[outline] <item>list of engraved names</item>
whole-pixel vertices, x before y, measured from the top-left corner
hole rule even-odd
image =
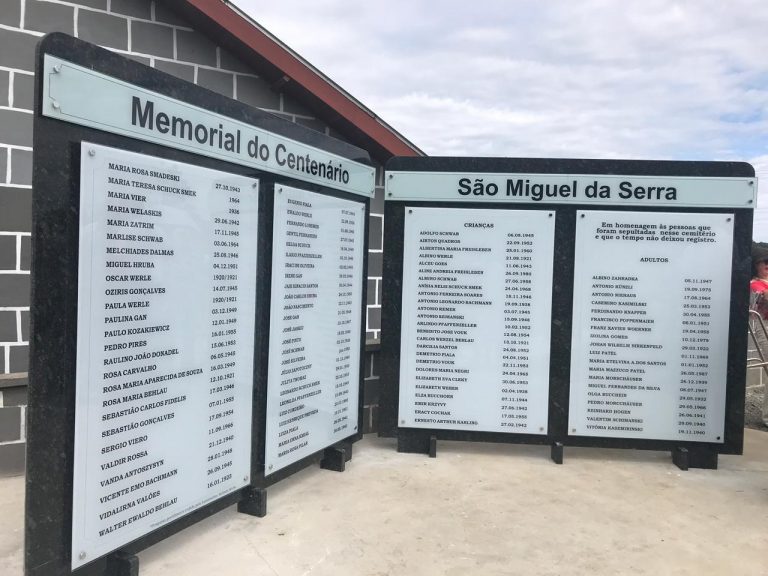
[[[549,351],[555,214],[545,211],[462,209],[406,208],[399,416],[401,427],[458,429],[543,434],[548,430]]]
[[[248,178],[90,144],[82,144],[76,431],[73,520],[73,566],[78,566],[220,496],[249,483],[251,403],[255,301],[257,182]]]
[[[727,350],[728,346],[733,216],[728,214],[601,212],[578,212],[577,223],[570,400],[569,433],[575,435],[723,442]]]
[[[362,287],[365,204],[279,185],[275,194],[272,290],[265,461],[267,475],[357,432],[360,363]]]

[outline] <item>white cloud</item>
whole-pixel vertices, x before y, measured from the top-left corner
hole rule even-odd
[[[761,0],[631,0],[620,2],[601,0],[510,1],[488,0],[481,2],[409,0],[364,3],[345,0],[323,0],[309,3],[297,0],[237,0],[242,9],[429,154],[560,157],[716,160],[751,160],[764,178],[755,229],[755,236],[768,239],[768,63],[768,3]]]

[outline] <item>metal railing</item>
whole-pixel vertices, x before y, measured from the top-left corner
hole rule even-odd
[[[747,368],[762,368],[768,377],[768,351],[763,349],[768,347],[768,330],[762,317],[756,310],[752,309],[749,312],[750,319],[748,325],[749,333],[755,345],[758,357],[747,358]]]

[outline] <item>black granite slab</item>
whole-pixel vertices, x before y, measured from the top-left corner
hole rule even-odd
[[[382,314],[380,436],[397,437],[400,450],[429,453],[430,438],[479,442],[517,443],[664,450],[689,449],[691,453],[706,452],[716,458],[717,454],[742,454],[743,440],[749,281],[751,277],[751,246],[753,209],[716,208],[648,207],[606,205],[602,206],[538,202],[534,204],[474,202],[425,202],[386,199],[385,212]],[[641,212],[734,213],[734,228],[726,391],[725,438],[723,444],[664,440],[568,436],[568,423],[571,344],[574,274],[576,211],[591,209]],[[546,435],[435,429],[401,428],[398,423],[398,414],[405,206],[411,207],[492,209],[497,210],[553,210],[556,216],[554,267],[558,270],[553,286],[549,398],[549,429]],[[695,177],[755,177],[751,164],[739,162],[571,159],[460,157],[395,157],[386,166],[387,172],[423,172],[531,174],[577,174]],[[709,456],[699,460],[705,465],[712,463]]]
[[[44,37],[37,47],[34,124],[32,302],[31,319],[26,495],[25,571],[28,576],[50,576],[66,574],[105,575],[108,555],[71,572],[71,535],[74,452],[75,394],[78,291],[80,144],[85,141],[259,179],[260,186],[256,329],[255,333],[252,486],[267,486],[323,458],[323,450],[265,479],[263,461],[269,321],[269,289],[271,269],[272,191],[277,183],[364,203],[368,215],[370,201],[366,198],[296,179],[42,116],[42,67],[44,54],[50,54],[141,87],[146,88],[358,162],[370,164],[366,151],[235,101],[65,34],[55,33]],[[194,511],[120,548],[120,553],[133,554],[226,507],[247,499],[250,487],[245,487]],[[358,432],[334,445],[343,448],[362,437],[363,362],[365,346],[365,329],[362,325],[359,340],[361,359],[358,420]],[[366,296],[363,292],[362,302],[364,318]],[[363,266],[363,274],[367,274],[367,259]]]

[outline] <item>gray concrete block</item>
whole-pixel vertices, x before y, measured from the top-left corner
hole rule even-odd
[[[21,236],[21,241],[20,269],[27,271],[31,270],[31,237],[27,236]]]
[[[363,401],[364,405],[378,405],[379,403],[381,383],[379,378],[366,378],[364,381],[364,399]]]
[[[0,8],[0,24],[15,27],[20,27],[21,21],[21,4],[22,0],[3,0],[2,10]]]
[[[151,59],[148,57],[140,56],[132,54],[128,54],[130,55],[123,55],[127,58],[134,61],[149,67],[151,66]]]
[[[31,34],[4,29],[0,35],[0,66],[29,71],[34,71],[34,61],[35,47],[40,38]]]
[[[169,58],[173,58],[173,28],[164,25],[146,22],[134,21],[131,25],[131,51]]]
[[[384,188],[376,185],[375,192],[375,196],[371,200],[370,208],[370,212],[376,214],[384,214]]]
[[[16,312],[12,311],[0,311],[0,342],[16,342],[18,337],[17,333],[16,316]]]
[[[105,10],[106,10],[108,0],[77,0],[77,3],[83,6]]]
[[[312,118],[302,118],[296,117],[296,123],[321,133],[324,134],[326,133],[326,124],[319,120]]]
[[[28,110],[33,110],[34,104],[34,76],[20,73],[15,73],[14,76],[13,99],[13,104],[15,108],[20,108]]]
[[[375,280],[367,279],[367,305],[374,305],[378,304],[376,301],[376,285],[377,281]]]
[[[227,70],[251,74],[253,73],[253,69],[244,63],[241,59],[224,49],[220,48],[220,68]]]
[[[375,359],[374,354],[370,352],[366,352],[364,355],[364,367],[363,378],[366,379],[373,377]]]
[[[79,34],[79,38],[105,47],[123,50],[127,50],[128,42],[128,28],[127,21],[124,17],[104,13],[81,10],[79,14],[78,28]]]
[[[10,364],[10,373],[27,372],[29,368],[29,345],[10,346],[10,352],[9,356]]]
[[[383,246],[383,218],[378,216],[371,216],[369,219],[369,250],[381,250]]]
[[[20,185],[31,185],[32,181],[32,151],[28,150],[14,149],[10,151],[11,179],[11,184]]]
[[[382,258],[383,254],[381,253],[368,253],[368,277],[381,277],[383,268],[382,264],[383,260]]]
[[[151,19],[151,2],[148,0],[112,0],[110,6],[110,11],[114,13],[146,19]],[[135,21],[132,25],[136,25]]]
[[[379,424],[378,423],[378,406],[374,405],[366,407],[364,414],[363,425],[363,434],[373,433],[377,432]]]
[[[3,208],[0,212],[0,230],[16,232],[31,232],[31,203],[32,197],[30,189],[24,189],[8,187],[0,187],[0,204]]]
[[[237,100],[254,107],[272,110],[278,110],[280,105],[280,94],[271,89],[265,81],[260,78],[249,76],[237,76]]]
[[[365,281],[369,284],[366,288],[366,304],[369,306],[373,306],[381,303],[376,301],[376,285],[378,282],[378,280],[372,280],[369,278]]]
[[[18,440],[21,438],[20,432],[21,430],[21,407],[4,407],[0,409],[0,442],[8,442]]]
[[[233,94],[234,75],[229,72],[199,68],[197,78],[197,85],[207,88],[230,98],[232,98]]]
[[[6,183],[6,178],[8,162],[8,149],[4,148],[0,148],[0,183]]]
[[[155,60],[155,68],[181,79],[190,82],[194,82],[194,67],[190,65],[161,60]]]
[[[0,230],[15,232],[31,232],[31,190],[8,187],[0,187],[0,204],[3,208],[0,212]]]
[[[3,403],[3,407],[26,406],[28,403],[27,387],[19,387],[17,388],[7,388],[2,391]]]
[[[16,270],[16,236],[10,236],[2,235],[0,238],[0,270]]]
[[[9,102],[8,96],[9,90],[10,73],[8,71],[0,70],[0,106],[8,106]],[[0,175],[0,180],[2,179]]]
[[[162,1],[155,1],[155,19],[156,21],[176,26],[191,27],[188,22],[178,15]]]
[[[176,36],[177,42],[177,60],[206,65],[215,67],[217,62],[216,45],[203,35],[193,31],[177,30]]]
[[[3,143],[10,145],[30,147],[32,144],[32,126],[33,114],[20,111],[5,109],[0,109],[0,125],[2,128],[2,133],[0,137]]]
[[[24,474],[25,470],[25,465],[26,443],[21,442],[19,443],[0,445],[0,476],[5,477],[16,476]]]
[[[283,97],[283,102],[282,111],[287,113],[294,114],[298,114],[304,116],[309,116],[311,117],[315,115],[313,112],[300,102],[289,96],[284,94]]]
[[[367,308],[367,330],[381,330],[381,308]]]
[[[29,342],[30,315],[29,311],[21,311],[21,319],[22,341]]]
[[[6,274],[0,273],[0,306],[7,307],[28,307],[30,304],[30,275],[24,274]]]
[[[762,385],[763,368],[751,368],[747,370],[746,385],[748,387],[754,387]]]
[[[40,32],[48,33],[57,31],[66,33],[72,35],[74,34],[74,7],[70,5],[59,4],[34,0],[26,0],[25,7],[25,18],[24,16],[25,29]]]

